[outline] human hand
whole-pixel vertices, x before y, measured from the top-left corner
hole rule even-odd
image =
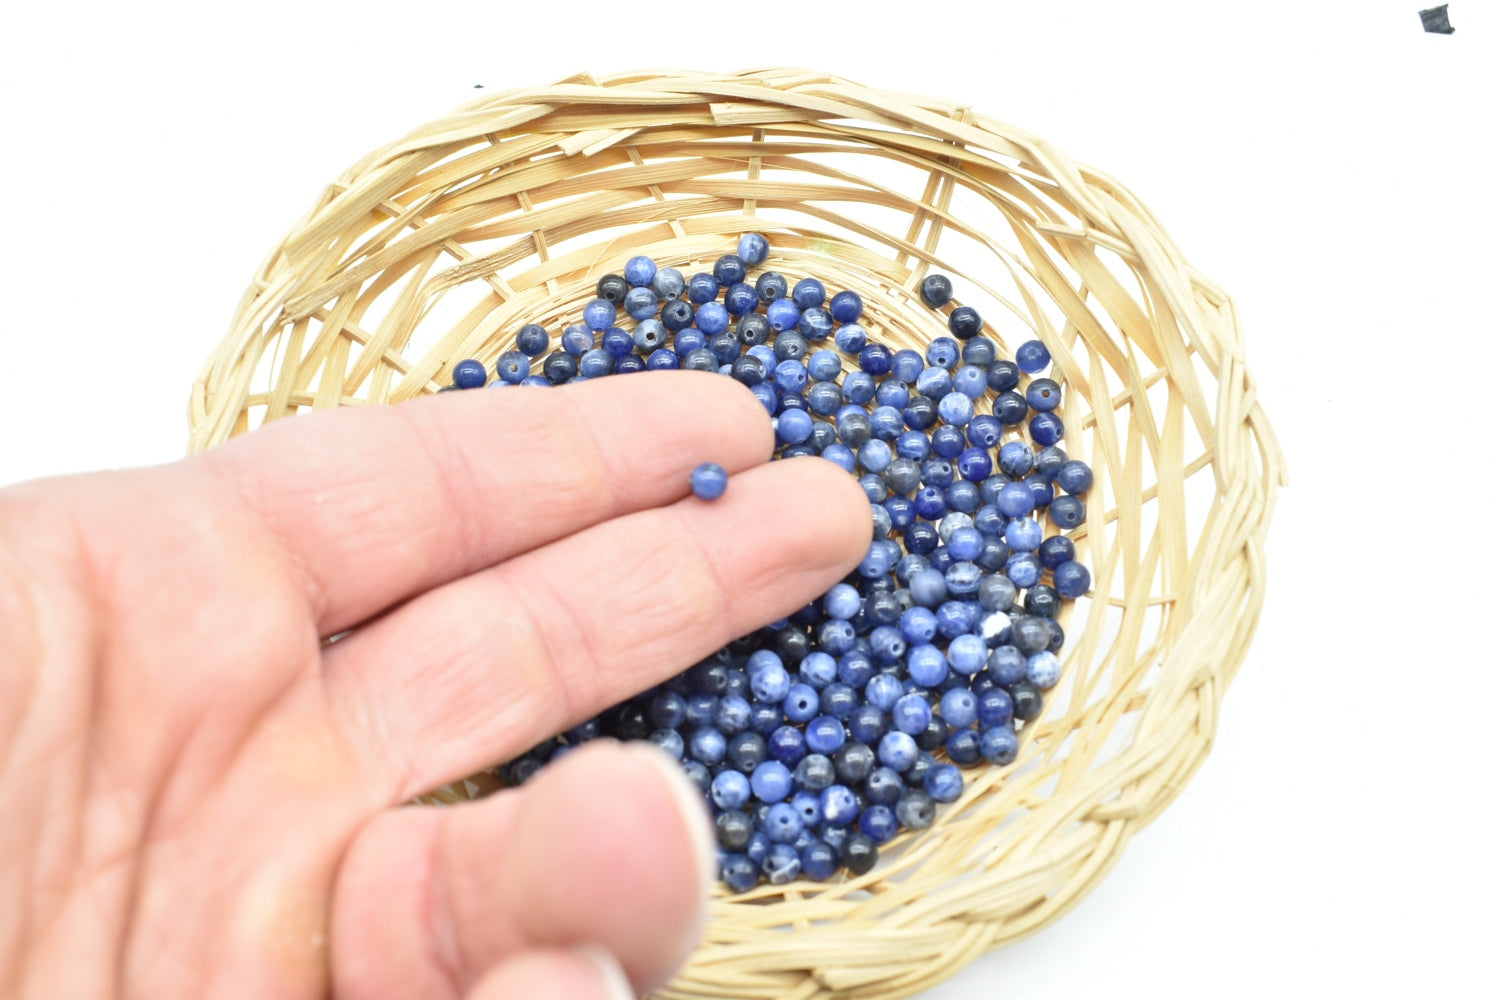
[[[467,391],[390,406],[306,415],[171,466],[33,482],[0,493],[0,996],[35,998],[602,997],[646,989],[662,984],[696,940],[715,857],[698,792],[651,746],[589,745],[548,768],[524,787],[456,808],[402,806],[413,797],[515,754],[818,596],[856,563],[870,540],[866,501],[853,479],[829,463],[805,458],[767,464],[773,437],[764,409],[736,383],[711,374],[658,372],[551,390]],[[708,458],[735,474],[725,498],[710,504],[686,496],[689,469]]]

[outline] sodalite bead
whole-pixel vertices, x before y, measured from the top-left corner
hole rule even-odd
[[[790,794],[792,783],[792,775],[790,769],[778,758],[764,761],[758,766],[748,780],[753,794],[759,801],[771,804],[781,802]],[[769,745],[772,754],[775,744],[771,738]]]
[[[953,288],[951,280],[947,276],[937,273],[928,274],[922,281],[919,290],[921,300],[931,308],[938,309],[943,307],[950,302],[953,294]]]
[[[869,343],[859,354],[859,364],[862,370],[875,377],[879,377],[888,374],[891,359],[891,352],[883,345],[876,343]]]
[[[820,804],[823,822],[832,826],[845,826],[855,821],[860,811],[857,795],[844,785],[833,784],[822,791]]]
[[[1014,516],[1007,524],[1004,534],[1004,540],[1014,552],[1031,552],[1036,551],[1043,539],[1043,531],[1038,522],[1026,516]],[[1009,484],[1019,486],[1021,490],[1021,484]]]
[[[617,313],[614,303],[605,299],[598,298],[591,301],[583,309],[583,321],[591,331],[602,332],[613,326]]]
[[[1070,494],[1081,494],[1090,490],[1094,482],[1094,478],[1091,468],[1085,463],[1078,460],[1068,460],[1059,465],[1055,471],[1053,479],[1056,486]]]
[[[893,460],[893,451],[885,441],[877,439],[873,439],[864,444],[858,451],[857,455],[859,464],[870,473],[881,473],[888,469]]]
[[[816,881],[825,881],[833,876],[840,864],[839,854],[831,845],[820,839],[815,839],[800,850],[803,877]]]
[[[1052,412],[1042,412],[1035,415],[1029,422],[1030,437],[1041,447],[1052,446],[1064,437],[1064,425],[1062,419]]]
[[[720,284],[713,275],[704,272],[691,275],[686,287],[686,295],[693,304],[698,305],[715,300],[720,292]]]
[[[804,822],[800,813],[789,803],[780,801],[769,806],[763,821],[763,827],[770,840],[777,845],[793,844],[804,831]]]
[[[1039,582],[1042,570],[1035,555],[1030,552],[1020,552],[1011,556],[1006,562],[1005,573],[1014,584],[1020,588],[1031,587]]]
[[[725,737],[716,729],[709,727],[703,727],[693,731],[688,741],[688,750],[692,757],[704,764],[711,766],[721,763],[725,758],[727,746]]]
[[[815,278],[803,278],[794,285],[791,293],[791,297],[797,305],[804,309],[822,306],[825,302],[825,289],[823,284]]]
[[[1067,495],[1055,498],[1049,508],[1049,517],[1056,526],[1063,530],[1068,530],[1079,526],[1085,522],[1086,516],[1085,503],[1076,497]]]
[[[863,811],[858,822],[859,830],[877,844],[882,845],[893,839],[898,831],[898,820],[892,808],[887,804],[873,804]]]
[[[931,448],[935,455],[948,459],[957,457],[965,447],[965,436],[959,427],[944,426],[935,430],[930,436]]]
[[[857,467],[856,456],[849,448],[840,444],[834,444],[823,450],[821,456],[837,465],[850,474],[855,472]]]
[[[740,237],[737,246],[737,255],[747,267],[755,267],[764,262],[767,258],[770,249],[768,240],[760,233],[747,233]]]
[[[973,307],[961,306],[952,311],[948,318],[948,326],[953,336],[960,340],[967,340],[979,334],[983,327],[983,320],[979,313]]]
[[[675,352],[667,348],[661,348],[652,352],[644,363],[647,370],[675,370],[683,367]]]
[[[748,802],[752,793],[749,780],[745,775],[735,770],[728,769],[721,772],[712,780],[711,798],[720,810],[737,810]]]
[[[946,657],[937,646],[927,643],[910,646],[907,659],[909,676],[915,683],[925,687],[935,687],[945,680],[950,670]]]
[[[1074,599],[1084,595],[1090,589],[1091,575],[1087,567],[1075,561],[1066,561],[1053,568],[1054,587],[1061,598]]]
[[[946,744],[946,751],[952,762],[962,766],[971,766],[981,760],[980,733],[971,729],[963,729],[950,734]]]
[[[904,827],[911,829],[924,829],[932,823],[935,815],[935,803],[929,794],[920,789],[910,788],[903,793],[895,807],[896,816]]]
[[[740,317],[753,313],[760,304],[756,289],[750,284],[740,281],[729,286],[721,301],[725,308],[731,315]]]
[[[681,298],[665,302],[659,313],[659,319],[670,332],[675,333],[690,326],[695,316],[691,304]]]
[[[983,730],[980,738],[982,756],[992,764],[1002,766],[1012,762],[1017,757],[1018,743],[1016,732],[1010,726],[996,726]]]
[[[799,324],[801,315],[799,309],[791,299],[779,298],[769,303],[766,314],[770,327],[777,332],[793,329]]]
[[[821,342],[830,337],[835,325],[826,309],[812,308],[801,312],[795,328],[810,342]],[[782,306],[782,314],[787,315]]]
[[[828,350],[818,350],[809,356],[806,366],[809,376],[813,379],[820,381],[834,381],[842,371],[841,357],[836,351]]]
[[[804,336],[794,330],[786,330],[776,335],[773,342],[774,349],[776,356],[782,360],[787,359],[801,360],[808,354],[808,342]]]
[[[1046,378],[1033,379],[1025,393],[1026,400],[1032,409],[1043,412],[1055,409],[1061,401],[1061,389],[1056,381]]]
[[[919,374],[914,383],[916,392],[938,402],[951,394],[953,382],[950,373],[942,368],[927,368]],[[970,404],[970,400],[958,394],[956,395]]]
[[[878,405],[890,407],[899,411],[902,417],[902,411],[909,403],[911,396],[908,385],[902,381],[888,377],[876,389],[874,396]],[[908,433],[920,433],[915,430]]]
[[[584,353],[579,360],[579,374],[587,378],[600,377],[613,373],[615,358],[605,350],[597,347]]]
[[[640,321],[655,316],[659,309],[659,299],[650,287],[635,287],[630,290],[624,301],[624,308],[628,315],[636,321]]]
[[[1004,426],[1014,426],[1020,423],[1027,417],[1029,410],[1027,403],[1022,396],[1012,391],[1007,391],[1000,394],[993,400],[992,407],[993,414]]]
[[[1060,674],[1060,664],[1058,658],[1053,653],[1046,650],[1041,651],[1030,654],[1027,660],[1027,670],[1026,679],[1040,689],[1047,689],[1054,686],[1058,682]]]
[[[754,283],[755,290],[762,303],[769,303],[777,299],[785,297],[788,291],[788,284],[783,275],[775,271],[767,271],[760,274]],[[752,262],[747,262],[752,266]]]
[[[953,390],[975,401],[985,395],[987,391],[986,374],[985,370],[970,366],[962,366],[955,374],[953,378]]]
[[[760,877],[760,870],[757,864],[744,853],[729,853],[722,858],[719,872],[722,880],[733,892],[745,892],[757,885]]]
[[[965,634],[953,638],[947,651],[947,661],[955,673],[969,677],[983,668],[987,659],[987,645],[979,636]]]
[[[940,706],[941,717],[954,729],[961,729],[975,724],[977,720],[977,698],[968,688],[956,687],[948,690],[941,695]]]
[[[647,286],[651,283],[658,269],[656,263],[646,255],[637,255],[628,259],[625,265],[623,275],[629,285],[636,287]]]
[[[807,406],[814,413],[824,416],[832,416],[845,404],[840,387],[834,382],[821,381],[812,383],[806,393]]]
[[[1014,359],[1018,367],[1025,373],[1034,374],[1042,370],[1049,365],[1052,358],[1048,349],[1040,340],[1029,340],[1019,345],[1015,352]]]
[[[938,803],[948,803],[956,801],[960,796],[964,788],[964,780],[959,769],[952,764],[936,764],[924,777],[924,790]]]

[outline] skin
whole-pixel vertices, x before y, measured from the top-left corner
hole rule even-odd
[[[744,388],[714,374],[660,371],[551,390],[468,391],[391,406],[318,413],[268,426],[209,453],[166,466],[34,482],[0,491],[0,994],[8,997],[481,998],[506,996],[615,997],[660,986],[690,951],[701,925],[714,856],[700,796],[656,749],[598,742],[550,766],[524,787],[456,808],[406,805],[415,796],[514,755],[821,594],[855,565],[870,540],[866,501],[852,478],[818,458],[768,463],[774,437],[765,411]],[[726,496],[710,504],[688,495],[689,469],[710,458],[732,475]]]

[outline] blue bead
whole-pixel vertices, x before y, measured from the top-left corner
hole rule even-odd
[[[727,254],[718,258],[713,267],[713,275],[721,285],[730,286],[744,281],[747,274],[747,266],[743,258],[735,254]]]
[[[837,660],[837,678],[842,684],[854,689],[861,689],[876,672],[871,655],[871,643],[865,638],[860,638],[857,646]],[[892,595],[875,595],[869,602],[870,606]]]
[[[878,845],[885,844],[898,834],[899,824],[893,809],[887,804],[873,804],[863,811],[858,823],[858,828]]]
[[[842,363],[840,355],[836,351],[824,349],[811,354],[806,365],[809,376],[815,380],[828,382],[836,379],[842,370]]]
[[[953,559],[960,561],[973,561],[980,555],[983,542],[983,535],[973,527],[960,527],[952,531],[947,543]]]
[[[729,736],[735,736],[743,733],[750,728],[752,718],[752,706],[741,694],[726,694],[720,698],[712,715],[712,724],[720,731]],[[746,677],[744,685],[746,690]]]
[[[981,755],[992,764],[1002,766],[1012,762],[1017,757],[1018,745],[1017,736],[1013,729],[1007,726],[1000,726],[984,730],[981,735]]]
[[[771,804],[781,802],[790,794],[792,779],[791,771],[776,755],[775,759],[766,760],[755,769],[749,779],[752,793],[759,801]],[[770,753],[774,753],[772,737],[770,743]]]
[[[1052,522],[1060,529],[1067,530],[1078,527],[1086,521],[1086,510],[1084,502],[1075,496],[1067,496],[1055,497],[1049,508],[1049,516]]]
[[[989,365],[987,370],[988,386],[993,392],[1002,393],[1015,389],[1019,384],[1022,372],[1014,362],[1004,359],[997,359]]]
[[[940,399],[939,412],[942,419],[948,424],[958,426],[963,426],[971,420],[975,414],[974,405],[970,397],[958,392],[953,392]]]
[[[757,864],[761,864],[774,846],[765,832],[756,829],[750,836],[749,841],[744,853],[749,858]]]
[[[764,407],[768,413],[773,414],[779,409],[779,397],[775,388],[766,381],[750,388],[754,395]]]
[[[945,638],[952,639],[972,631],[976,623],[977,615],[968,602],[957,600],[946,600],[936,610],[939,634]],[[944,574],[940,574],[942,583],[945,579]],[[985,658],[985,649],[982,654]]]
[[[650,721],[659,728],[677,728],[683,724],[685,719],[686,703],[684,696],[676,692],[667,690],[660,693],[651,700],[649,711]]]
[[[942,274],[934,273],[928,275],[922,280],[919,290],[920,299],[928,306],[935,309],[940,309],[950,302],[953,295],[953,287],[950,278]]]
[[[1036,456],[1034,470],[1036,474],[1044,478],[1052,480],[1056,477],[1061,466],[1069,460],[1063,448],[1055,445],[1042,448]]]
[[[981,759],[980,733],[971,729],[962,729],[951,734],[946,742],[946,751],[951,761],[962,766],[976,765]]]
[[[1059,384],[1053,380],[1046,378],[1033,379],[1025,392],[1025,398],[1032,409],[1042,412],[1053,410],[1061,403],[1061,390]]]
[[[926,347],[925,359],[931,367],[946,370],[948,374],[956,367],[960,359],[960,345],[950,337],[942,337],[934,338]]]
[[[963,729],[977,722],[977,698],[968,688],[956,687],[945,691],[940,700],[940,711],[942,717],[952,729]]]
[[[923,687],[935,687],[945,680],[949,672],[948,662],[944,654],[934,645],[925,643],[911,646],[907,660],[909,677],[917,684]]]
[[[726,471],[721,465],[711,462],[703,462],[694,468],[690,477],[691,489],[696,496],[706,500],[716,500],[724,494],[727,487],[728,477]]]
[[[777,332],[794,329],[800,323],[800,310],[792,300],[780,298],[769,303],[766,312],[770,327]]]
[[[791,293],[791,298],[803,309],[822,306],[825,301],[825,289],[822,283],[814,278],[805,278],[798,281],[794,286]]]
[[[723,857],[720,867],[720,877],[724,884],[733,892],[741,893],[753,888],[759,883],[760,873],[758,865],[744,853],[729,853]]]
[[[1034,453],[1028,444],[1021,441],[1012,441],[1003,445],[999,451],[997,465],[1004,474],[1015,478],[1027,475],[1033,467]]]
[[[859,370],[849,372],[841,383],[841,388],[848,403],[862,406],[873,399],[878,387],[876,381],[866,373]]]
[[[1050,364],[1051,356],[1046,346],[1040,340],[1029,340],[1019,345],[1015,352],[1014,359],[1018,368],[1029,374],[1034,374],[1042,370]]]
[[[746,282],[740,281],[729,286],[723,297],[723,304],[726,310],[733,316],[741,317],[754,313],[760,304],[759,298],[754,287]]]
[[[827,653],[833,656],[840,656],[855,646],[856,635],[850,621],[838,619],[828,619],[820,623],[816,631],[816,644]]]
[[[767,747],[769,755],[786,766],[794,766],[808,753],[803,731],[793,726],[785,725],[772,730],[767,739]],[[783,716],[776,708],[776,716]]]
[[[823,714],[828,715],[839,721],[847,720],[860,702],[857,692],[847,685],[838,682],[827,685],[821,692],[821,706]]]
[[[946,657],[950,667],[958,674],[969,677],[984,668],[988,656],[986,644],[981,637],[970,634],[954,637],[948,647]]]
[[[909,579],[910,596],[916,605],[926,608],[935,608],[945,601],[948,593],[943,573],[930,568],[923,568],[912,573]]]
[[[931,447],[936,456],[948,459],[957,457],[965,448],[965,436],[959,427],[939,427],[930,437]]]
[[[726,331],[731,321],[731,317],[728,310],[721,304],[716,302],[703,303],[696,311],[695,316],[696,327],[707,337],[713,337]]]
[[[799,813],[806,828],[811,829],[821,825],[820,795],[813,793],[801,791],[793,794],[790,800],[791,806]]]
[[[1025,656],[1013,645],[1000,645],[994,649],[989,658],[987,670],[996,682],[1004,686],[1009,686],[1025,678],[1027,669]]]
[[[605,350],[600,348],[595,348],[584,353],[579,360],[579,374],[584,377],[591,378],[605,376],[613,372],[615,358]]]
[[[702,727],[693,731],[688,741],[688,747],[691,757],[700,762],[709,766],[721,763],[725,757],[727,748],[726,739],[720,731],[710,727]]]
[[[530,359],[519,350],[505,352],[500,355],[496,363],[496,374],[501,381],[508,384],[520,384],[530,373]]]
[[[856,820],[861,808],[856,795],[850,788],[840,784],[832,784],[821,793],[821,811],[824,823],[833,826],[845,826]]]
[[[875,399],[879,405],[890,407],[900,412],[902,420],[902,410],[908,405],[911,395],[908,387],[903,381],[888,377],[876,388]]]
[[[893,806],[906,788],[904,781],[899,772],[885,765],[872,770],[865,783],[865,792],[869,802],[878,805]]]
[[[675,299],[664,303],[659,314],[659,319],[668,331],[674,333],[690,327],[694,318],[694,311],[690,303],[682,299]]]
[[[942,368],[928,368],[921,372],[915,381],[915,389],[918,394],[928,397],[933,400],[939,401],[951,394],[953,383],[950,373]],[[961,396],[966,403],[970,404],[971,400]]]
[[[1042,412],[1035,415],[1029,422],[1029,433],[1034,442],[1041,447],[1056,445],[1064,437],[1064,427],[1062,419],[1052,412]]]
[[[624,303],[625,310],[630,317],[637,321],[655,316],[659,308],[659,300],[651,288],[645,287],[636,287],[631,289],[625,298]]]
[[[787,694],[791,683],[789,675],[782,666],[775,665],[749,671],[750,687],[756,699],[769,704],[779,704]]]
[[[821,342],[827,339],[833,333],[834,325],[829,313],[823,309],[811,308],[801,312],[795,328],[809,341],[816,342]],[[787,315],[787,311],[782,309],[783,314]]]
[[[873,439],[864,444],[858,451],[857,455],[859,464],[867,471],[873,473],[882,473],[887,469],[893,460],[893,451],[885,440]]]
[[[555,384],[548,375],[540,375],[542,376],[530,375],[519,384],[526,386],[541,387],[547,387]],[[571,360],[568,356],[563,354],[560,356]]]
[[[583,309],[583,322],[591,331],[602,332],[613,326],[617,315],[616,307],[612,302],[599,298],[589,302]]]
[[[859,354],[859,364],[862,370],[875,377],[886,375],[889,371],[891,360],[891,352],[884,345],[876,343],[869,343]]]
[[[961,306],[953,310],[948,319],[948,326],[954,336],[960,340],[967,340],[979,334],[983,327],[983,321],[979,313],[973,307]]]
[[[1056,535],[1045,539],[1039,547],[1038,552],[1041,564],[1044,568],[1053,570],[1062,564],[1074,560],[1076,553],[1075,547],[1071,540],[1061,535]]]
[[[913,522],[915,515],[913,502],[905,496],[898,495],[889,497],[884,503],[884,509],[888,512],[892,529],[897,530],[905,529]]]
[[[870,645],[870,657],[875,664],[886,666],[896,663],[907,651],[908,643],[899,630],[890,626],[881,625],[871,630],[869,635]],[[887,706],[880,706],[886,710]]]
[[[651,371],[660,370],[675,370],[681,367],[679,360],[675,352],[667,348],[661,348],[650,353],[645,363],[646,369]]]
[[[982,501],[980,489],[977,484],[964,480],[953,482],[946,492],[947,505],[951,510],[967,515],[973,514],[980,508]]]
[[[938,620],[935,614],[927,608],[916,606],[904,611],[900,617],[899,630],[909,644],[927,644],[933,640],[938,630]]]
[[[897,700],[890,714],[893,725],[900,731],[916,736],[923,732],[929,725],[932,713],[929,704],[922,695],[914,694],[905,694]]]
[[[859,575],[868,578],[880,577],[888,573],[891,569],[894,561],[889,555],[887,550],[881,545],[879,540],[874,540],[864,558],[857,568]],[[882,502],[881,499],[875,502]]]
[[[995,446],[1001,438],[1003,431],[1002,423],[990,415],[982,414],[974,417],[965,429],[968,440],[973,447],[984,449],[989,449]]]
[[[801,815],[790,803],[777,802],[768,808],[764,818],[764,829],[770,840],[777,845],[792,844],[804,831],[804,824]]]
[[[996,359],[996,344],[989,338],[979,335],[968,340],[962,347],[962,360],[966,365],[981,368],[985,379],[986,370]]]
[[[453,385],[460,389],[480,388],[486,385],[488,380],[486,368],[482,362],[472,359],[468,359],[458,362],[453,368]]]
[[[879,742],[877,749],[877,755],[880,762],[889,768],[900,773],[908,771],[913,765],[918,756],[919,750],[914,738],[908,734],[898,730],[893,730],[886,734]]]
[[[823,598],[823,607],[827,615],[831,617],[850,620],[856,613],[860,606],[860,597],[856,589],[847,583],[841,583],[832,587]]]
[[[953,386],[955,391],[973,400],[981,398],[987,391],[986,370],[970,366],[963,366],[956,373],[953,379]]]
[[[906,348],[895,352],[891,360],[890,374],[894,378],[906,383],[911,383],[916,381],[925,368],[925,361],[919,352]]]
[[[914,395],[902,411],[904,423],[910,429],[922,431],[927,429],[934,425],[937,417],[937,404],[935,400],[923,395]]]
[[[1058,681],[1060,676],[1060,663],[1056,655],[1046,649],[1030,654],[1027,659],[1027,670],[1026,679],[1041,690],[1053,687]]]
[[[903,695],[903,685],[895,674],[881,673],[872,677],[867,683],[864,693],[868,705],[884,713],[891,712],[895,704]]]
[[[733,810],[740,809],[749,801],[752,791],[748,777],[737,771],[729,769],[721,771],[712,781],[711,798],[718,808],[724,810]]]
[[[854,473],[856,469],[856,456],[849,448],[840,444],[834,444],[823,450],[821,457],[830,460],[848,473]]]
[[[1053,485],[1038,476],[1032,474],[1023,481],[1033,494],[1036,509],[1044,508],[1050,505],[1054,499]]]
[[[874,746],[888,730],[888,723],[885,714],[871,705],[860,705],[853,713],[847,724],[849,737],[865,745]]]
[[[944,571],[948,590],[953,597],[964,598],[976,595],[984,575],[979,567],[969,561],[953,561]]]
[[[829,309],[834,320],[840,324],[855,322],[863,315],[863,301],[857,293],[847,290],[839,292],[831,298]]]
[[[985,448],[969,448],[962,451],[957,458],[957,468],[963,478],[970,482],[980,482],[984,480],[991,474],[993,466],[990,454]]]
[[[767,303],[786,296],[788,291],[788,284],[783,275],[775,271],[766,271],[759,276],[753,284],[761,302]]]
[[[806,756],[795,769],[794,780],[798,789],[818,793],[835,782],[835,773],[832,761],[826,755],[813,753]]]
[[[923,461],[931,454],[932,446],[930,437],[918,431],[905,431],[896,438],[896,450],[899,456],[919,462]]]
[[[998,496],[996,506],[1000,513],[1009,518],[1024,519],[1034,508],[1034,497],[1030,489],[1023,482],[1011,482],[1001,488]],[[1031,522],[1037,529],[1037,522]],[[1022,544],[1014,547],[1023,548]],[[1036,540],[1033,546],[1038,546]],[[1013,544],[1010,537],[1009,544]],[[1013,530],[1010,525],[1009,532]]]
[[[1092,487],[1094,480],[1092,471],[1086,463],[1078,460],[1068,460],[1059,466],[1054,475],[1054,484],[1069,494],[1083,494]]]
[[[1031,587],[1039,582],[1042,570],[1037,558],[1032,552],[1019,552],[1010,556],[1004,570],[1005,574],[1016,587],[1023,588]]]
[[[756,267],[765,261],[769,252],[769,244],[766,238],[758,233],[747,233],[740,237],[737,247],[737,255],[747,267]]]
[[[956,801],[963,791],[964,783],[960,770],[952,764],[940,763],[931,768],[926,774],[924,780],[924,789],[936,802],[947,803]]]
[[[803,335],[795,331],[787,331],[776,334],[773,343],[776,356],[782,360],[788,359],[801,360],[808,354],[808,343]]]
[[[839,385],[834,382],[820,381],[812,384],[806,394],[807,406],[813,412],[822,416],[833,416],[844,404],[844,399]]]
[[[837,679],[839,675],[839,663],[837,658],[821,650],[813,650],[802,659],[799,668],[802,683],[808,686],[814,691],[818,691]]]
[[[832,754],[844,744],[846,739],[845,727],[840,720],[828,715],[822,715],[810,720],[806,727],[806,738],[807,746],[812,752],[828,755]]]
[[[778,361],[774,369],[774,382],[782,391],[796,393],[803,391],[808,381],[808,370],[802,362],[793,359]]]
[[[995,398],[992,405],[993,414],[1004,426],[1013,426],[1019,424],[1027,417],[1029,410],[1026,400],[1019,394],[1010,390],[1002,393]]]
[[[528,357],[536,357],[546,352],[549,347],[549,335],[543,327],[537,324],[527,324],[518,331],[516,338],[516,348]]]
[[[1043,531],[1038,522],[1026,516],[1015,516],[1008,524],[1004,533],[1004,540],[1014,552],[1035,552],[1043,539]],[[1009,484],[1021,488],[1022,484]]]
[[[841,866],[839,856],[836,850],[824,841],[817,839],[801,849],[800,854],[803,876],[814,881],[824,881],[832,877]]]
[[[869,417],[870,428],[873,436],[886,441],[895,441],[904,430],[904,417],[900,411],[891,406],[881,405],[873,410]]]
[[[836,329],[834,341],[838,349],[850,355],[857,355],[867,344],[867,330],[859,323],[846,323]],[[825,314],[829,321],[829,313]]]
[[[781,441],[790,444],[800,444],[809,438],[812,431],[812,418],[807,411],[799,410],[785,410],[777,419],[776,434]]]
[[[927,520],[936,520],[946,512],[947,506],[944,492],[938,486],[927,486],[918,491],[914,497],[915,509],[918,516]]]
[[[1089,570],[1079,562],[1069,561],[1061,564],[1053,569],[1054,588],[1062,598],[1074,599],[1084,595],[1090,589],[1091,577]]]
[[[650,258],[643,255],[637,255],[629,258],[624,267],[623,276],[629,285],[637,287],[650,285],[657,271],[657,264]]]
[[[720,292],[720,284],[713,275],[706,273],[698,273],[691,276],[687,285],[687,295],[692,303],[698,305],[715,300]]]
[[[673,729],[656,729],[649,737],[650,741],[676,760],[682,760],[685,752],[685,744],[684,739],[679,732]]]
[[[614,326],[604,332],[601,341],[601,346],[616,361],[632,355],[635,345],[632,333],[620,327]]]
[[[780,363],[771,348],[764,344],[750,346],[745,353],[746,356],[757,359],[762,366],[766,378],[772,378],[775,374]]]
[[[917,521],[906,528],[904,541],[907,549],[912,553],[927,555],[935,549],[939,542],[939,536],[933,525],[923,521]],[[918,502],[916,498],[916,512],[918,509]]]

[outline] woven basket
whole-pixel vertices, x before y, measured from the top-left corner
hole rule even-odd
[[[1048,344],[1065,388],[1066,450],[1095,467],[1089,522],[1074,536],[1094,575],[1093,593],[1067,610],[1063,678],[1010,768],[969,771],[967,792],[925,832],[900,835],[871,874],[828,884],[800,883],[716,898],[702,947],[663,997],[905,997],[932,985],[986,950],[1032,932],[1065,912],[1109,870],[1130,838],[1176,796],[1210,748],[1219,700],[1242,660],[1263,600],[1263,538],[1282,474],[1280,453],[1257,401],[1230,300],[1187,264],[1151,215],[1125,188],[1029,135],[954,103],[877,91],[810,71],[769,70],[749,73],[577,76],[548,87],[486,95],[364,158],[338,179],[265,262],[191,392],[191,449],[200,450],[269,421],[314,408],[396,401],[439,390],[460,358],[494,361],[524,322],[574,323],[600,277],[637,252],[692,273],[731,249],[743,231],[765,232],[773,247],[769,264],[791,280],[810,274],[863,296],[870,334],[894,347],[917,346],[945,330],[913,291],[930,269],[952,275],[960,302],[978,307],[1004,354],[1033,336]],[[493,784],[480,776],[459,791],[477,795]]]

